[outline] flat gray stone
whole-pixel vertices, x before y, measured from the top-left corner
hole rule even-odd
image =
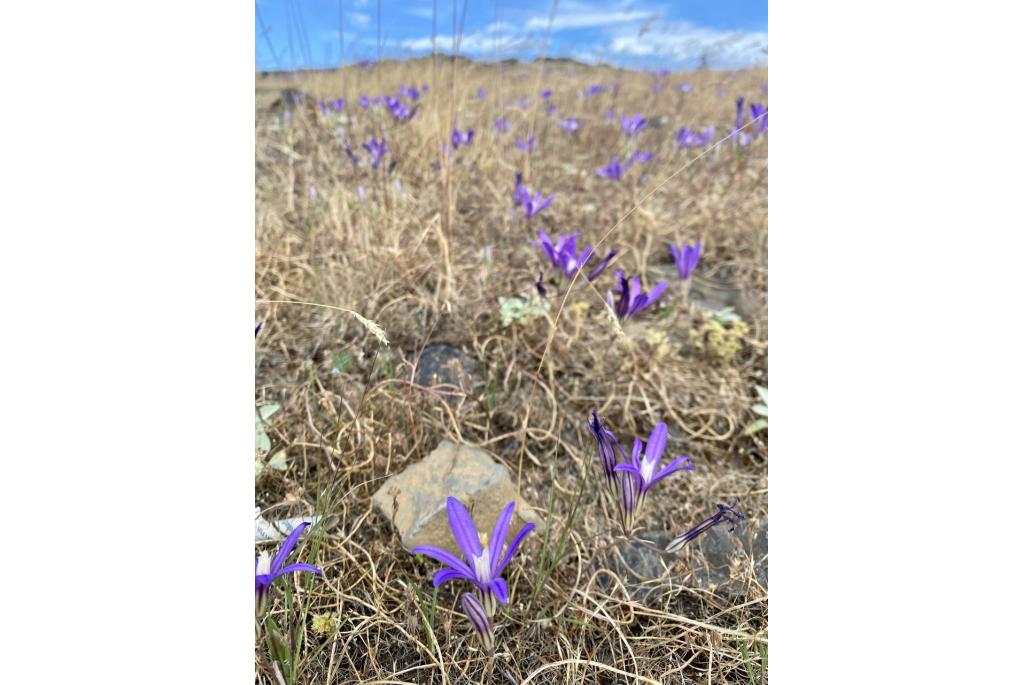
[[[727,525],[716,526],[702,536],[697,543],[701,553],[693,555],[695,564],[692,570],[692,579],[701,587],[718,590],[726,594],[746,594],[744,581],[752,559],[754,575],[758,583],[767,589],[768,585],[768,525],[766,520],[755,528],[743,522],[731,534]]]
[[[456,497],[469,509],[480,532],[490,533],[501,510],[511,501],[516,501],[515,515],[510,525],[509,540],[524,522],[542,523],[539,516],[517,495],[509,470],[484,450],[443,440],[426,458],[387,480],[372,496],[373,504],[396,528],[404,546],[408,549],[418,545],[431,545],[461,553],[451,534],[447,516],[446,497]]]

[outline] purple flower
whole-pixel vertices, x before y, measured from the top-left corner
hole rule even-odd
[[[617,154],[610,163],[604,167],[598,168],[595,172],[598,176],[612,180],[620,180],[624,172],[628,169],[628,165],[623,167]]]
[[[651,87],[652,92],[657,93],[661,91],[664,87],[664,84],[660,83],[654,83]]]
[[[632,137],[646,126],[647,120],[639,114],[634,114],[630,116],[625,114],[620,117],[620,122],[624,132],[627,137]]]
[[[545,105],[545,113],[549,116],[553,114],[558,108],[553,103],[549,103]]]
[[[652,304],[664,293],[668,286],[668,282],[661,282],[648,293],[643,293],[638,275],[628,279],[621,270],[616,270],[616,277],[620,283],[607,293],[608,301],[619,320],[631,318]],[[619,301],[615,303],[612,292],[619,293]]]
[[[576,117],[569,117],[568,119],[560,120],[558,122],[559,127],[568,132],[573,132],[577,131],[579,127],[579,123]]]
[[[477,92],[476,97],[481,100],[482,100],[486,98],[487,92],[484,88],[480,87]]]
[[[677,471],[694,470],[689,456],[683,455],[679,456],[663,469],[658,469],[667,441],[667,425],[661,421],[653,430],[646,445],[639,438],[635,438],[631,458],[632,464],[617,464],[614,470],[632,473],[639,486],[640,496],[643,497],[659,481]],[[643,452],[643,459],[639,458]]]
[[[423,93],[425,93],[429,92],[429,85],[425,83],[424,83],[421,89]]]
[[[751,117],[756,124],[755,129],[758,133],[766,133],[768,129],[767,111],[767,107],[757,103],[750,103]]]
[[[677,86],[679,91],[686,93],[691,92],[693,88],[692,84],[686,83],[681,83]]]
[[[602,86],[597,84],[594,84],[583,90],[582,93],[585,97],[590,97],[600,93],[606,89]]]
[[[636,151],[628,159],[626,167],[628,168],[635,163],[643,164],[649,161],[653,158],[653,153],[646,151]]]
[[[602,424],[595,409],[592,413],[593,420],[588,425],[597,443],[598,451],[607,484],[612,492],[616,492],[618,480],[615,468],[617,463],[616,450],[625,458],[624,452],[613,433]]]
[[[593,245],[588,245],[578,256],[576,249],[576,239],[582,234],[578,232],[568,236],[561,234],[553,244],[550,237],[544,230],[538,230],[538,241],[529,241],[534,245],[542,249],[553,266],[561,270],[566,278],[572,278],[588,263],[595,253]],[[607,266],[615,255],[615,251],[611,250],[603,259],[599,261],[587,276],[588,281],[593,281]]]
[[[736,101],[736,115],[733,132],[734,139],[738,137],[738,131],[743,127],[744,113],[743,107],[744,101],[744,97],[739,97]]]
[[[476,526],[469,512],[461,502],[453,497],[448,497],[446,501],[448,518],[453,537],[464,557],[465,561],[447,550],[432,546],[417,546],[410,550],[412,554],[423,554],[447,566],[437,571],[433,578],[433,585],[437,587],[448,581],[459,579],[467,580],[474,584],[481,596],[488,615],[493,615],[496,608],[495,599],[502,604],[508,604],[508,590],[506,582],[501,575],[526,535],[536,526],[531,522],[522,527],[502,554],[515,505],[514,501],[509,503],[498,517],[487,547],[482,546]]]
[[[698,147],[706,145],[710,143],[714,140],[714,133],[715,129],[713,125],[709,125],[703,134],[696,132],[684,127],[678,130],[675,135],[677,147]]]
[[[378,166],[382,159],[383,155],[390,151],[383,136],[378,143],[376,137],[372,137],[369,143],[365,143],[361,146],[371,155],[371,163],[374,168]]]
[[[605,113],[605,117],[606,121],[611,121],[614,119],[615,115],[613,110],[609,110]]]
[[[262,327],[264,322],[261,321],[260,323],[256,325],[255,330],[255,336],[259,336],[258,335]]]
[[[701,247],[701,243],[698,242],[693,245],[684,244],[678,249],[670,243],[669,248],[677,267],[681,279],[685,281],[693,274],[700,257]]]
[[[551,97],[552,93],[552,89],[545,89],[541,94],[542,99],[547,100]]]
[[[499,132],[507,132],[509,129],[509,124],[507,120],[503,117],[497,117],[494,121],[494,128]]]
[[[412,117],[413,112],[398,98],[389,96],[384,96],[384,101],[396,121],[404,121]]]
[[[526,139],[517,139],[515,143],[516,147],[525,152],[527,152],[536,149],[536,140],[534,134],[529,134]]]
[[[516,184],[513,196],[514,203],[523,207],[526,219],[530,219],[551,204],[554,194],[544,199],[540,192],[531,195],[530,191],[526,186],[522,184],[522,177],[521,173],[516,173]]]
[[[318,574],[322,574],[319,569],[307,563],[298,563],[284,566],[284,562],[290,554],[298,539],[309,523],[303,522],[293,530],[282,544],[272,561],[269,553],[264,551],[256,558],[255,575],[255,587],[257,614],[261,614],[265,606],[266,600],[270,585],[278,578],[289,573],[304,571]]]
[[[369,96],[363,95],[359,97],[359,103],[362,108],[367,109],[370,107],[370,101]]]
[[[469,619],[474,629],[480,637],[486,651],[490,655],[494,650],[494,637],[491,622],[485,609],[476,596],[470,593],[463,593],[460,600],[463,611]]]
[[[723,522],[731,523],[730,533],[740,523],[737,519],[742,520],[747,518],[734,509],[735,503],[732,507],[722,504],[718,504],[718,512],[700,523],[685,533],[672,540],[666,547],[665,552],[675,552],[713,527]]]
[[[405,97],[414,102],[418,100],[420,96],[418,89],[414,86],[404,86],[400,86],[399,91],[400,96]]]
[[[519,101],[520,108],[524,110],[528,108],[533,102],[533,100],[525,97],[522,97]]]
[[[342,97],[332,100],[329,104],[332,110],[336,112],[340,112],[343,111],[346,103],[345,99]]]
[[[470,128],[463,132],[458,129],[454,129],[451,138],[452,145],[453,149],[457,149],[461,145],[469,145],[473,138],[474,130]]]
[[[664,78],[668,76],[669,72],[670,73],[668,69],[660,69],[657,73],[660,78]]]

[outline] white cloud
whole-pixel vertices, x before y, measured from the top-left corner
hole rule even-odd
[[[552,24],[552,30],[557,31],[569,29],[602,27],[625,23],[647,21],[658,14],[648,11],[631,10],[627,11],[615,11],[587,10],[571,13],[557,13]],[[549,22],[549,17],[534,17],[528,21],[526,28],[546,30]]]
[[[354,12],[347,15],[347,17],[356,27],[365,28],[369,26],[370,22],[370,16],[364,13]]]
[[[668,22],[655,24],[641,37],[635,30],[618,32],[610,41],[610,48],[613,53],[626,56],[643,57],[655,56],[678,62],[699,62],[705,56],[711,66],[727,67],[748,65],[766,61],[765,49],[768,45],[768,35],[764,32],[740,31],[725,31],[695,26],[689,22]]]

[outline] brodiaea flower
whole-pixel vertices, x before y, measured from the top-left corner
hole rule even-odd
[[[370,143],[365,143],[361,146],[371,155],[371,165],[376,168],[382,160],[383,155],[390,151],[383,136],[378,143],[375,137],[371,138]]]
[[[453,149],[457,149],[461,145],[469,145],[473,139],[474,131],[472,128],[461,131],[458,129],[454,129],[452,135],[451,140]]]
[[[668,246],[676,265],[681,279],[685,281],[692,275],[699,260],[701,248],[701,243],[697,242],[693,246],[684,244],[678,249],[672,244]]]
[[[627,137],[631,137],[637,133],[646,126],[647,120],[639,114],[634,114],[630,116],[624,114],[619,118],[624,132]]]
[[[566,119],[558,121],[559,127],[566,131],[571,132],[575,132],[579,127],[579,123],[576,117],[571,117]]]
[[[767,111],[767,107],[757,103],[751,103],[750,105],[752,121],[755,121],[755,130],[759,133],[766,133],[768,128]]]
[[[509,124],[507,120],[503,117],[497,117],[494,122],[494,127],[496,131],[501,132],[507,132],[509,129]]]
[[[624,166],[620,163],[619,156],[616,155],[610,163],[604,167],[598,168],[595,172],[598,176],[612,180],[620,180],[623,174],[629,168]]]
[[[629,156],[627,163],[627,168],[631,166],[635,163],[643,164],[649,161],[653,158],[653,153],[646,151],[638,151]]]
[[[616,492],[617,475],[614,469],[617,463],[616,450],[625,458],[623,450],[612,432],[602,424],[595,409],[592,413],[592,421],[588,425],[597,443],[599,456],[601,461],[607,484],[612,492]]]
[[[522,184],[522,177],[521,173],[516,173],[516,183],[513,198],[515,204],[523,207],[525,216],[528,220],[550,205],[553,199],[554,195],[543,198],[542,193],[538,192],[532,195],[527,187]]]
[[[525,152],[530,151],[536,148],[535,134],[529,134],[526,139],[517,139],[515,142],[516,147]]]
[[[417,546],[410,550],[412,554],[423,554],[446,565],[443,569],[438,570],[433,577],[433,585],[437,587],[449,581],[459,579],[468,580],[476,586],[489,616],[493,615],[496,608],[495,600],[504,604],[508,604],[508,590],[506,582],[501,575],[527,534],[536,526],[532,523],[524,524],[505,550],[505,542],[515,505],[514,501],[509,503],[498,517],[487,547],[481,544],[477,528],[469,512],[461,502],[450,496],[446,501],[449,523],[454,540],[464,555],[465,561],[445,549],[432,546]]]
[[[713,141],[714,137],[714,126],[710,125],[703,134],[696,132],[684,127],[678,130],[675,135],[677,147],[697,147],[705,145]]]
[[[543,249],[552,265],[557,268],[561,269],[566,278],[571,278],[586,265],[594,254],[594,246],[588,245],[578,256],[576,250],[576,239],[582,234],[578,232],[568,236],[560,235],[556,242],[552,243],[550,236],[541,229],[538,233],[538,240],[530,242]],[[612,249],[591,271],[587,276],[588,281],[593,281],[607,266],[616,253]]]
[[[632,463],[615,465],[615,470],[631,475],[637,488],[637,498],[634,513],[640,510],[647,494],[656,483],[669,475],[679,471],[694,469],[689,456],[679,456],[663,469],[658,469],[667,441],[667,426],[662,421],[654,428],[646,445],[639,438],[635,438],[631,459]],[[643,452],[643,459],[639,458]]]
[[[678,83],[678,88],[681,92],[686,93],[691,92],[693,88],[692,84],[686,83]]]
[[[731,524],[730,532],[734,530],[739,521],[747,518],[734,509],[735,503],[732,507],[718,503],[718,512],[700,523],[685,533],[672,540],[666,547],[665,552],[675,552],[713,527],[723,522],[727,522]]]
[[[623,271],[619,270],[615,273],[620,283],[607,293],[608,301],[617,317],[622,320],[632,317],[652,304],[664,293],[668,286],[666,282],[659,283],[648,293],[643,293],[639,277],[635,276],[627,279]],[[617,304],[614,300],[612,292],[620,293]]]
[[[271,584],[278,578],[289,573],[304,571],[318,574],[322,574],[319,569],[307,563],[298,563],[284,566],[284,563],[294,547],[298,539],[309,524],[304,522],[295,528],[283,543],[272,560],[268,552],[264,551],[256,558],[255,575],[255,587],[257,614],[261,614],[265,606],[267,593]]]

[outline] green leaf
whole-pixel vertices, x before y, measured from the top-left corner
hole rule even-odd
[[[768,398],[768,389],[762,386],[756,385],[755,388],[762,400],[765,405],[769,405]]]
[[[759,404],[754,404],[751,408],[752,412],[761,416],[768,417],[768,408],[766,405],[758,403]]]
[[[341,351],[332,356],[332,373],[343,373],[352,365],[354,358],[350,352],[346,351]]]
[[[257,413],[260,420],[266,422],[276,413],[280,410],[281,406],[276,403],[268,403],[257,408]]]
[[[768,421],[764,418],[756,420],[747,426],[743,432],[744,435],[751,435],[768,428]]]
[[[285,450],[278,451],[269,461],[268,465],[273,468],[280,471],[285,471],[287,468],[287,458]]]

